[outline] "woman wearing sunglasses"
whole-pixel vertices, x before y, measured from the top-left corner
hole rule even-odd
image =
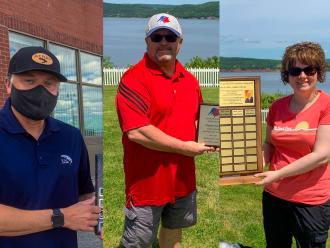
[[[291,246],[293,236],[296,240],[297,246],[302,248],[319,247],[326,247],[330,218],[330,168],[329,164],[330,156],[330,95],[323,91],[317,89],[317,83],[325,81],[326,69],[326,64],[324,52],[318,44],[310,42],[303,42],[287,47],[282,60],[281,77],[284,84],[289,84],[293,90],[293,94],[282,98],[274,102],[271,107],[267,119],[267,126],[266,139],[263,148],[265,164],[269,164],[269,171],[255,175],[262,179],[258,184],[266,186],[263,193],[263,209],[264,225],[267,247],[286,248]]]

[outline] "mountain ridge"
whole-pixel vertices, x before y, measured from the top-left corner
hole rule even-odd
[[[103,3],[103,17],[119,17],[128,18],[133,17],[144,18],[148,18],[157,13],[168,13],[178,18],[191,19],[219,19],[219,1],[211,1],[206,3],[198,4],[169,5],[159,4],[121,4]]]

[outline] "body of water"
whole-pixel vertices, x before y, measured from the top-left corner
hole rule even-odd
[[[104,56],[109,56],[116,67],[125,67],[130,64],[134,64],[140,60],[146,49],[145,40],[145,29],[148,19],[146,18],[110,18],[108,17],[103,19],[104,21]],[[184,64],[194,57],[197,56],[204,58],[219,55],[219,20],[180,19],[179,21],[183,30],[183,45],[177,58]]]
[[[291,88],[288,84],[286,85],[285,86],[281,80],[280,72],[279,71],[277,72],[221,72],[220,75],[222,77],[235,77],[256,76],[260,76],[261,82],[261,92],[270,93],[275,93],[277,92],[285,94],[289,94],[293,93]],[[329,93],[330,93],[330,72],[327,72],[326,81],[322,83],[318,83],[317,87]]]

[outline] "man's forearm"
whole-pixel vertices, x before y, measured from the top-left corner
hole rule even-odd
[[[192,157],[203,153],[209,151],[215,151],[215,148],[206,146],[203,144],[198,143],[194,141],[183,141],[172,136],[168,135],[156,127],[152,125],[148,125],[143,127],[131,130],[127,133],[129,139],[146,147],[150,149],[159,151],[176,153]]]
[[[128,135],[129,139],[146,147],[150,149],[166,152],[172,152],[179,153],[182,148],[182,146],[184,142],[180,140],[168,135],[159,129],[151,125],[149,125],[133,130],[129,131],[127,135]]]
[[[16,236],[34,233],[47,230],[52,228],[51,217],[53,214],[53,209],[41,210],[23,210],[0,204],[0,236]],[[60,209],[64,216],[64,227],[76,231],[83,231],[92,232],[97,224],[97,220],[101,211],[101,207],[95,206],[95,196],[86,200],[80,201],[70,206]],[[91,194],[86,194],[85,197],[89,196]]]
[[[0,236],[16,236],[34,233],[47,230],[52,228],[51,219],[52,214],[52,210],[23,210],[7,206],[0,204]]]

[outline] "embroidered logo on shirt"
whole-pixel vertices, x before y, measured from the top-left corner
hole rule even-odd
[[[62,166],[63,165],[68,164],[66,165],[71,165],[72,164],[72,160],[70,156],[66,155],[61,155],[60,158]]]

